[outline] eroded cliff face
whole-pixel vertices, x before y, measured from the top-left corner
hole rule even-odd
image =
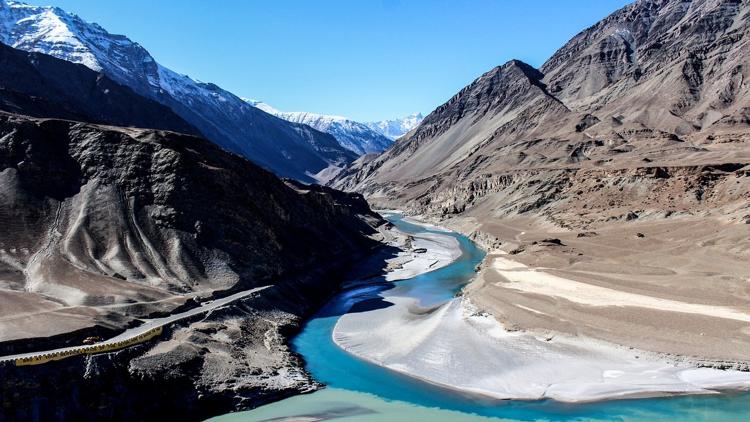
[[[0,345],[3,355],[80,344],[86,335],[110,336],[146,317],[191,307],[200,301],[255,287],[271,285],[260,293],[168,326],[163,336],[142,345],[107,354],[74,357],[37,366],[16,367],[11,361],[0,365],[0,420],[198,420],[317,388],[286,343],[304,319],[335,293],[347,267],[379,246],[377,228],[385,223],[359,195],[283,180],[199,137],[155,130],[113,127],[50,119],[39,119],[2,113],[0,119]]]
[[[56,120],[40,120],[5,114],[0,117],[0,221],[0,265],[3,277],[2,303],[5,316],[0,341],[49,336],[95,325],[116,328],[150,312],[171,310],[191,296],[207,296],[216,291],[245,289],[267,284],[300,271],[370,248],[376,243],[368,237],[382,220],[371,212],[361,196],[299,185],[291,187],[267,172],[199,138],[174,133],[137,129],[123,129]],[[39,318],[24,318],[25,312],[39,313]]]
[[[736,221],[744,215],[739,209],[748,200],[745,165],[750,163],[747,74],[750,64],[747,41],[750,24],[750,5],[744,1],[682,0],[638,1],[620,10],[573,38],[538,70],[514,60],[483,75],[425,118],[421,125],[380,156],[356,164],[333,181],[332,186],[362,192],[378,206],[397,207],[436,218],[458,217],[476,208],[471,217],[490,219],[529,214],[570,227],[583,227],[635,213],[730,213]]]

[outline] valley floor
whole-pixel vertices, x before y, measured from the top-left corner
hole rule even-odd
[[[550,331],[595,338],[667,355],[678,360],[688,360],[710,366],[731,367],[747,370],[750,354],[750,264],[748,258],[750,226],[706,217],[677,217],[615,224],[599,228],[595,231],[572,231],[556,229],[529,219],[499,220],[485,222],[469,219],[453,222],[460,231],[481,233],[502,243],[491,251],[478,278],[467,290],[467,295],[479,308],[489,311],[505,325],[514,329]]]
[[[590,262],[608,252],[608,247],[589,241],[591,237],[608,240],[617,234],[588,235],[579,242],[547,240],[528,247],[539,262],[521,263],[530,257],[517,249],[544,233],[502,225],[508,244],[489,253],[477,279],[466,288],[464,297],[436,305],[425,304],[399,287],[381,294],[391,306],[343,315],[332,333],[337,344],[359,357],[435,384],[504,399],[528,399],[551,398],[563,401],[588,401],[619,397],[638,397],[693,393],[711,393],[717,390],[750,387],[750,373],[700,366],[734,366],[745,370],[741,336],[718,341],[717,337],[749,326],[750,316],[740,304],[725,300],[730,294],[708,290],[711,294],[688,296],[690,289],[669,287],[665,281],[675,281],[680,273],[699,278],[698,268],[648,252],[648,239],[641,248],[626,240],[608,260],[601,259],[599,268]],[[426,236],[415,235],[412,247],[425,247],[428,253],[445,254],[445,247],[459,248],[450,236],[430,233]],[[589,264],[583,277],[566,278],[567,271],[550,266],[560,260],[561,249]],[[645,237],[631,237],[641,240],[669,227],[638,225]],[[705,251],[705,273],[721,263],[710,259],[711,253]],[[630,255],[640,256],[629,273],[624,271]],[[647,290],[649,276],[659,276],[660,283]],[[632,282],[618,285],[612,281],[612,273]],[[654,265],[653,261],[674,265],[672,272]],[[580,255],[575,245],[587,246],[589,255]],[[691,336],[702,337],[700,342],[691,343]],[[513,255],[503,250],[512,246]],[[549,266],[538,268],[545,259]],[[602,277],[607,268],[611,277]],[[633,287],[641,279],[641,289]],[[714,342],[701,352],[701,346]],[[704,226],[705,233],[715,233]],[[696,257],[682,257],[688,262]],[[660,345],[673,345],[670,350]]]

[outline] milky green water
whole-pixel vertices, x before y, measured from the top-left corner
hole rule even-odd
[[[474,268],[484,258],[484,253],[463,235],[450,233],[460,244],[462,256],[450,265],[435,271],[393,284],[376,280],[369,284],[342,292],[333,299],[310,320],[292,343],[293,349],[305,359],[307,369],[315,379],[329,386],[326,390],[284,400],[250,411],[224,415],[213,420],[224,422],[255,421],[398,421],[419,422],[502,420],[545,420],[688,421],[750,422],[750,394],[687,396],[667,398],[608,401],[585,404],[565,404],[549,400],[533,401],[498,401],[440,388],[408,377],[359,359],[339,348],[332,340],[333,329],[341,314],[362,311],[372,306],[383,306],[380,293],[386,291],[417,298],[424,304],[435,304],[449,300],[474,276]],[[401,230],[408,233],[418,233],[432,230],[405,222],[397,214],[387,217]]]

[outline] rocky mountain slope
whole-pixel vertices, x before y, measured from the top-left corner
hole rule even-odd
[[[36,367],[15,367],[12,362],[0,366],[0,420],[89,420],[154,420],[176,415],[194,421],[316,387],[286,346],[286,337],[338,287],[340,271],[378,245],[376,227],[384,222],[359,195],[283,180],[197,136],[148,129],[124,128],[0,113],[0,348],[3,355],[79,343],[91,334],[108,337],[148,316],[170,312],[219,295],[259,286],[272,285],[260,294],[171,326],[159,341],[109,354],[76,357]]]
[[[502,190],[511,189],[542,173],[548,173],[546,198],[533,195],[540,187],[511,197],[520,201],[510,203],[508,195],[501,195],[505,215],[541,208],[551,202],[570,197],[548,185],[558,179],[561,188],[571,189],[568,176],[584,171],[604,177],[619,172],[653,173],[655,168],[735,164],[729,166],[741,168],[745,160],[750,97],[745,76],[748,67],[747,38],[750,7],[746,2],[706,0],[684,1],[639,1],[619,11],[573,38],[538,70],[516,60],[487,72],[425,118],[413,132],[362,169],[336,181],[335,185],[365,192],[375,199],[396,194],[395,202],[410,206],[415,211],[439,215],[457,214]],[[548,208],[550,215],[560,210],[568,201]]]
[[[364,193],[375,206],[400,208],[452,226],[472,236],[492,251],[501,251],[533,269],[543,268],[580,283],[582,293],[589,285],[604,286],[616,297],[617,292],[633,292],[692,303],[706,303],[750,309],[750,300],[743,285],[750,276],[748,234],[750,218],[750,88],[750,2],[733,0],[638,0],[575,36],[538,69],[514,60],[487,72],[427,116],[420,125],[379,156],[362,157],[332,182],[334,186]],[[510,326],[585,334],[665,353],[748,361],[745,333],[731,321],[634,308],[588,307],[555,297],[554,288],[544,296],[523,291],[500,276],[505,264],[489,255],[487,268],[470,297]],[[658,331],[659,340],[637,334]]]
[[[168,130],[190,134],[199,135],[199,131],[175,114],[171,109],[158,103],[135,94],[132,90],[113,81],[107,77],[84,66],[39,53],[30,53],[0,44],[0,65],[3,70],[0,74],[0,110],[38,117],[52,117],[120,126],[130,126]]]
[[[16,367],[12,361],[0,363],[0,420],[161,420],[173,418],[200,420],[318,387],[286,344],[289,335],[336,290],[347,267],[379,245],[377,227],[385,223],[360,196],[277,178],[272,174],[196,135],[199,131],[161,103],[149,99],[87,67],[39,53],[31,53],[0,45],[0,125],[0,356],[80,344],[90,336],[108,338],[146,319],[192,308],[203,302],[258,286],[271,286],[230,304],[167,326],[159,339],[111,353],[74,357],[38,366]]]
[[[0,42],[19,49],[44,53],[69,61],[82,64],[132,89],[137,93],[169,107],[209,139],[226,149],[240,154],[279,175],[305,181],[314,181],[311,176],[331,165],[342,165],[356,158],[355,154],[339,145],[333,137],[304,125],[290,123],[250,106],[236,96],[211,83],[199,82],[161,66],[143,47],[124,36],[111,34],[99,25],[87,22],[58,8],[33,6],[2,0],[0,4]]]
[[[305,124],[323,132],[333,135],[342,147],[349,149],[359,155],[382,152],[393,143],[392,139],[372,129],[365,124],[357,122],[341,116],[324,115],[306,112],[282,112],[263,102],[255,100],[247,100],[249,104],[271,114],[291,122]]]
[[[382,134],[390,139],[395,140],[401,137],[414,128],[422,121],[423,117],[422,113],[415,113],[402,118],[365,123],[368,127],[377,132]]]
[[[366,235],[374,230],[365,220],[378,221],[359,196],[339,194],[330,190],[310,191],[288,186],[269,173],[198,138],[180,134],[140,129],[126,129],[47,119],[40,120],[5,114],[0,117],[0,220],[5,222],[0,229],[0,273],[3,281],[1,341],[48,336],[100,325],[112,328],[121,327],[140,314],[177,307],[191,294],[208,295],[215,291],[260,286],[307,268],[336,259],[339,253],[370,247]],[[26,315],[31,310],[38,316],[32,319]]]

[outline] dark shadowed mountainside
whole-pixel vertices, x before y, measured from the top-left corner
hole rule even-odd
[[[3,258],[0,265],[5,283],[3,309],[18,308],[19,320],[7,321],[2,340],[50,335],[99,323],[117,326],[126,322],[118,311],[92,312],[95,306],[157,301],[151,307],[159,309],[174,307],[179,302],[164,299],[189,294],[259,286],[336,258],[346,251],[354,251],[374,245],[368,238],[379,219],[358,195],[337,193],[329,189],[308,190],[288,186],[268,172],[197,137],[168,132],[107,127],[59,120],[39,120],[4,114],[0,118],[0,248]],[[24,317],[22,313],[33,309],[41,315],[39,319]]]
[[[196,135],[200,135],[199,131],[178,116],[168,107],[140,96],[128,88],[113,81],[103,74],[94,71],[82,65],[72,63],[40,53],[31,53],[18,50],[0,43],[0,110],[37,117],[50,117],[120,126],[129,126],[167,130]]]
[[[112,353],[74,357],[38,366],[15,367],[13,361],[0,363],[0,420],[162,420],[172,418],[199,420],[318,387],[302,369],[302,363],[288,348],[286,340],[337,289],[347,267],[379,246],[376,228],[384,223],[359,195],[283,180],[199,137],[149,129],[124,128],[0,113],[0,348],[4,355],[80,344],[85,337],[94,335],[108,338],[146,318],[196,306],[197,302],[260,286],[271,286],[262,292],[168,326],[158,340]]]

